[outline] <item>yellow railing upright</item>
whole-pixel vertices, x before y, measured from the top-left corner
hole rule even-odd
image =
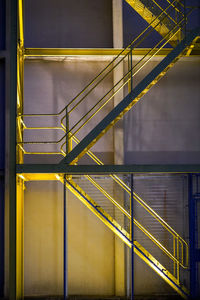
[[[25,154],[42,154],[51,155],[60,154],[64,156],[72,150],[72,142],[77,144],[81,141],[77,136],[86,125],[97,116],[100,111],[109,103],[120,90],[127,88],[131,80],[135,76],[153,59],[155,55],[159,55],[163,48],[169,43],[174,46],[180,38],[182,30],[186,21],[186,16],[183,14],[180,1],[172,1],[166,0],[167,5],[163,8],[154,0],[152,2],[156,8],[153,13],[145,3],[145,0],[125,0],[147,20],[149,24],[143,32],[136,38],[124,49],[80,92],[58,113],[48,114],[24,114],[23,109],[18,111],[18,117],[17,121],[18,127],[18,152]],[[186,293],[186,289],[180,285],[180,266],[184,269],[188,267],[188,243],[168,224],[142,199],[134,192],[134,199],[156,220],[161,224],[163,228],[169,232],[172,237],[173,245],[173,249],[172,253],[141,224],[134,218],[134,224],[166,255],[171,259],[174,264],[174,276],[167,270],[146,250],[137,242],[135,242],[135,250],[140,257],[145,261],[154,269],[153,264],[157,265],[159,275],[163,278],[162,271],[163,269],[166,276],[165,280],[184,297],[181,289]],[[139,47],[146,37],[150,35],[156,29],[162,36],[161,40],[130,68],[126,71],[125,75],[110,89],[82,116],[78,122],[71,124],[73,117],[73,113],[78,107],[86,102],[88,98],[98,85],[102,83],[120,64],[123,64],[129,60],[135,48]],[[130,234],[123,228],[105,211],[97,205],[94,200],[81,189],[70,176],[67,182],[67,187],[92,211],[109,227],[130,247]],[[26,141],[23,134],[25,130],[31,131],[46,130],[60,131],[64,134],[59,140],[53,141]],[[99,184],[91,176],[85,175],[85,178],[99,191],[121,212],[129,219],[131,217],[129,212]],[[37,126],[35,127],[27,126],[27,118],[52,117],[60,118],[60,126]],[[59,151],[31,151],[26,149],[27,145],[43,145],[44,147],[49,144],[54,145],[59,145]],[[130,196],[130,189],[121,178],[116,175],[110,175],[111,178]],[[170,68],[171,68],[176,60],[166,68],[166,69],[142,94],[135,102],[136,103],[166,72]],[[103,165],[103,162],[91,151],[86,149],[86,153],[93,161],[99,165]],[[62,177],[58,175],[58,180],[64,182]],[[175,18],[174,12],[180,16]],[[77,163],[79,157],[72,162]],[[20,84],[20,78],[18,80]]]

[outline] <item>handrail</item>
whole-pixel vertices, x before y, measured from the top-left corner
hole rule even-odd
[[[34,142],[19,141],[18,145],[23,152],[27,153],[22,144],[58,144],[65,139],[64,143],[60,146],[60,152],[46,152],[45,154],[59,154],[65,156],[66,154],[63,148],[66,143],[66,138],[72,139],[75,143],[81,142],[76,138],[75,134],[97,114],[115,95],[120,90],[159,52],[181,29],[181,25],[187,18],[181,13],[184,16],[178,21],[173,20],[168,14],[167,10],[173,8],[179,11],[176,5],[173,4],[177,1],[166,1],[171,4],[164,10],[156,3],[157,6],[162,10],[160,14],[152,20],[152,22],[124,49],[81,91],[59,112],[55,114],[20,114],[18,117],[18,123],[21,122],[22,130],[26,129],[61,130],[65,133],[58,141]],[[122,62],[126,59],[131,52],[133,48],[139,46],[148,35],[168,17],[176,24],[173,29],[169,30],[165,36],[134,65],[104,96],[100,98],[96,104],[74,125],[67,132],[64,122],[65,118],[81,103],[104,79],[109,74]],[[188,268],[188,245],[186,241],[164,220],[142,199],[134,192],[133,196],[136,201],[154,218],[173,236],[173,254],[157,239],[144,227],[134,218],[134,224],[170,258],[173,260],[175,266],[177,266],[177,278],[179,278],[179,269],[180,265],[184,269]],[[22,117],[59,116],[66,111],[68,112],[61,118],[61,126],[41,127],[31,127],[27,128]],[[130,213],[121,205],[90,176],[86,175],[84,176],[88,180],[127,217],[131,218]],[[109,176],[126,191],[130,198],[131,191],[129,186],[115,174]],[[89,149],[86,153],[98,164],[103,166],[103,162],[98,158]],[[158,23],[148,31],[152,24],[154,24],[157,19]],[[75,102],[81,95],[81,99],[76,103]],[[37,154],[44,154],[43,152],[37,152]],[[160,19],[159,18],[164,15],[164,18]],[[84,120],[83,124],[80,123]]]
[[[170,232],[175,239],[180,242],[182,250],[182,262],[178,261],[165,247],[161,245],[159,241],[148,232],[139,222],[135,222],[136,226],[141,227],[140,229],[160,248],[172,259],[177,263],[179,263],[182,268],[188,268],[188,248],[189,248],[187,243],[172,227],[153,210],[149,205],[134,192],[133,196],[136,201],[149,213],[169,232]],[[115,200],[101,187],[100,188],[101,192],[115,205],[129,218],[130,214]],[[121,179],[116,175],[110,175],[110,177],[124,189],[130,196],[131,192],[130,187]],[[89,149],[86,154],[96,163],[99,165],[104,165],[104,163]],[[53,129],[59,129],[66,132],[66,128],[63,124],[62,127],[50,127]],[[45,152],[48,154],[59,154],[66,155],[63,149],[62,152]],[[183,244],[185,245],[185,250],[186,254],[185,265],[183,258]],[[77,137],[73,136],[72,139],[77,145],[80,141]],[[26,127],[26,126],[23,120],[22,123],[25,129],[32,129],[31,127]],[[95,182],[91,177],[86,175],[85,177],[89,180]],[[27,153],[21,145],[19,145],[25,153]],[[45,154],[39,152],[36,154]],[[49,129],[47,126],[45,129]],[[97,186],[97,183],[94,184]],[[32,128],[35,129],[39,128]]]
[[[188,267],[186,266],[184,266],[183,263],[178,260],[177,259],[174,255],[170,253],[168,249],[161,244],[149,231],[134,218],[134,224],[160,248],[163,252],[175,262],[180,264],[181,267],[186,268]],[[130,213],[129,213],[106,191],[90,176],[88,175],[84,175],[84,177],[90,181],[97,189],[101,191],[104,196],[108,199],[125,215],[130,219],[131,219],[131,217]],[[180,238],[179,235],[178,238]],[[174,235],[173,236],[174,238]]]
[[[157,49],[147,61],[136,71],[133,74],[133,76],[138,73],[139,70],[163,48],[169,41],[173,36],[177,34],[180,29],[179,27],[174,33],[174,28],[175,28],[184,21],[183,17],[179,22],[173,29],[167,33],[163,39],[156,44],[156,46],[151,49],[137,64],[132,67],[135,68],[138,64],[142,62],[142,60],[148,56],[154,50]],[[18,143],[25,144],[58,144],[66,137],[68,133],[67,133],[57,141],[28,141],[20,142]],[[94,109],[108,94],[112,92],[115,87],[123,80],[128,77],[131,71],[131,70],[123,77],[108,91],[104,97],[99,100],[92,109]],[[129,77],[126,82],[120,87],[118,89],[108,100],[95,114],[110,101],[113,97],[130,79]],[[59,114],[37,114],[33,115],[22,115],[25,116],[37,116],[35,117],[42,116],[56,116]],[[84,115],[70,130],[70,132],[71,132],[73,128],[79,124],[84,117],[88,115],[91,111],[91,110]],[[165,41],[163,45],[158,49],[157,48],[157,46],[161,44],[164,40]],[[128,54],[126,54],[119,62],[123,61]],[[61,126],[63,121],[66,116],[66,114],[61,120]],[[76,130],[73,134],[77,133],[77,131]],[[167,38],[169,35],[169,37],[166,41],[166,36]],[[92,118],[90,118],[86,121],[88,121]],[[127,53],[130,53],[131,49],[130,51]],[[92,117],[94,116],[93,114]],[[81,128],[83,127],[82,125]]]
[[[124,49],[105,67],[93,80],[88,83],[88,85],[73,98],[60,112],[52,114],[24,114],[20,116],[27,116],[31,117],[38,116],[57,116],[63,113],[66,109],[68,107],[80,96],[87,90],[87,88],[91,86],[107,69],[121,56],[122,56],[125,51],[133,46],[134,43],[146,32],[157,19],[159,20],[159,22],[155,27],[151,29],[152,32],[156,26],[157,27],[166,17],[166,16],[161,20],[159,19],[168,9],[172,8],[172,4],[176,2],[176,0],[173,0],[172,3],[157,16],[151,21],[151,22],[138,36]],[[135,45],[138,46],[139,44]],[[146,37],[145,35],[144,39]]]
[[[154,0],[150,0],[161,10],[163,10],[161,6]],[[171,21],[177,24],[177,22],[168,14],[165,15],[169,18],[170,18]],[[173,7],[172,3],[171,6]],[[181,13],[180,10],[179,13]]]
[[[173,4],[170,0],[166,0],[168,3],[172,5],[173,8],[174,6],[174,9],[183,15],[185,14],[175,6]],[[181,5],[184,9],[184,3],[183,5],[182,0],[179,0],[177,4]]]
[[[163,41],[165,41],[163,45],[150,56],[147,61],[145,61],[143,65],[137,70],[132,73],[132,77],[138,73],[141,69],[144,66],[169,42],[171,38],[179,32],[180,28],[178,28],[176,32],[171,36],[169,35],[172,33],[174,29],[173,29],[168,33],[167,33],[165,37],[160,41],[151,49],[150,49],[148,53],[144,55],[144,57],[132,67],[132,69],[127,72],[108,92],[80,119],[70,130],[72,132],[74,128],[76,128],[78,124],[80,124],[82,121],[84,119],[89,115],[91,111],[95,109],[114,89],[125,79],[128,78],[123,84],[119,87],[101,107],[80,126],[76,131],[72,133],[73,135],[77,133],[94,115],[110,101],[123,86],[127,84],[130,80],[130,74],[134,68],[135,69],[147,56],[149,56],[151,52],[157,48]],[[124,57],[120,62],[124,60],[125,58],[132,50],[130,50]],[[66,115],[61,119],[61,124],[63,121],[66,117]],[[183,19],[175,26],[175,27],[182,23]],[[170,36],[168,40],[166,40],[166,36]]]
[[[183,248],[183,244],[185,245],[186,253],[185,265],[184,266],[183,259],[183,254],[182,257],[182,263],[180,262],[181,267],[185,269],[188,268],[188,251],[189,247],[187,243],[172,227],[153,210],[149,205],[134,192],[133,195],[135,200],[154,217],[163,227],[171,233],[173,237],[177,239],[181,244],[182,249]],[[98,187],[111,202],[115,205],[129,218],[130,218],[130,214],[115,200],[101,187],[98,184]],[[120,179],[117,175],[110,175],[111,178],[116,182],[128,193],[130,197],[131,193],[130,187],[127,186],[124,181]],[[98,165],[104,165],[103,163],[92,151],[88,150],[87,155],[91,157]],[[155,242],[168,256],[175,258],[176,259],[172,259],[177,262],[177,259],[170,253],[166,253],[168,251],[164,246],[160,246],[159,242],[152,236],[150,239]],[[80,143],[79,139],[74,136],[72,138],[76,143]],[[89,176],[84,176],[89,179],[94,184],[94,180]],[[143,226],[143,230],[140,228],[146,235],[148,235],[147,232],[144,232],[146,230]],[[95,183],[96,187],[98,183]],[[137,227],[138,226],[139,222],[138,221]],[[140,226],[142,226],[141,223]],[[165,252],[166,249],[167,251]]]
[[[187,243],[171,226],[154,211],[149,205],[134,192],[133,195],[134,195],[134,199],[143,207],[164,227],[176,238],[180,240],[186,247],[186,254],[187,252],[186,259],[186,266],[182,266],[183,268],[187,268],[188,266],[188,248],[189,248]],[[110,175],[111,178],[116,182],[127,192],[128,192],[129,196],[131,195],[131,191],[130,187],[127,186],[124,181],[120,179],[117,175]],[[91,150],[87,150],[87,155],[91,157],[98,165],[104,165],[104,164]],[[77,144],[80,142],[78,138],[74,136],[72,138]]]

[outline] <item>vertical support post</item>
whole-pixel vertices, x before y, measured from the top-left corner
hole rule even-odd
[[[180,280],[180,269],[179,258],[180,256],[179,251],[180,253],[179,244],[179,239],[177,236],[177,280],[179,284]]]
[[[17,299],[23,299],[24,291],[24,180],[18,177],[17,179],[16,204],[16,213],[17,217],[16,232],[17,237],[16,244],[16,279],[17,295]]]
[[[176,240],[174,235],[173,237],[173,254],[175,258],[176,256]],[[173,264],[174,268],[173,267],[174,274],[174,278],[176,275],[176,264],[175,260]]]
[[[67,218],[66,201],[66,175],[64,175],[64,191],[63,189],[64,195],[64,203],[63,207],[64,211],[63,218],[63,234],[64,232],[63,241],[64,246],[63,249],[63,282],[64,296],[64,300],[66,300],[68,296],[68,284],[67,267]]]
[[[134,300],[134,200],[133,193],[134,189],[133,174],[131,174],[131,300]]]
[[[6,1],[8,12],[7,10],[7,15],[10,19],[9,24],[9,44],[7,49],[9,50],[8,64],[7,81],[7,97],[9,113],[9,123],[8,146],[8,186],[9,208],[9,299],[14,300],[17,298],[16,269],[17,259],[16,255],[17,249],[17,243],[16,245],[17,237],[16,228],[17,224],[16,203],[16,114],[17,92],[17,14],[18,0],[12,0]]]
[[[133,72],[132,68],[133,69],[132,54],[132,46],[131,44],[131,48],[128,55],[128,72],[130,72],[130,81],[128,83],[128,92],[130,93],[133,89],[133,82],[132,80]]]
[[[196,244],[195,237],[195,201],[193,197],[193,174],[188,174],[188,195],[189,215],[189,247],[190,252],[189,256],[190,260],[190,293],[191,299],[194,299],[196,295],[196,279],[197,273],[195,255],[195,248]]]
[[[24,289],[24,180],[18,177],[16,180],[17,184],[16,191],[16,214],[17,218],[16,223],[16,279],[17,299],[23,299]],[[21,123],[21,117],[18,117],[23,114],[24,96],[24,43],[23,20],[23,0],[18,0],[18,37],[17,60],[17,141],[23,142],[23,127]],[[16,161],[18,163],[23,163],[23,157],[24,155],[22,150],[18,148],[17,150]]]
[[[126,287],[127,278],[128,272],[127,273],[126,258],[127,251],[127,246],[120,241],[115,234],[114,241],[114,292],[115,296],[125,296],[127,288]],[[113,48],[123,48],[123,0],[112,0],[112,4],[113,38]],[[121,120],[113,127],[113,134],[114,164],[124,164],[124,139],[123,124],[123,120]],[[124,70],[124,63],[120,63],[113,69],[113,82],[114,86],[123,76]],[[117,197],[121,204],[123,205],[124,201],[124,194],[117,184],[114,183],[113,187],[114,193]],[[122,88],[114,97],[114,106],[117,106],[123,98],[124,92]],[[120,60],[120,57],[115,64]],[[114,211],[117,212],[117,207]],[[123,219],[123,224],[125,222]]]
[[[66,176],[64,173],[64,187],[63,192],[64,196],[63,211],[64,209],[63,216],[63,290],[64,300],[66,300],[68,296],[68,276],[67,255],[67,214],[66,195],[67,191],[66,190]],[[70,146],[71,142],[69,140],[69,134],[70,136],[69,129],[69,123],[68,108],[67,106],[65,111],[66,113],[66,155],[71,151]]]
[[[4,176],[2,171],[0,169],[0,241],[1,245],[0,252],[0,298],[1,296],[3,299],[4,294],[4,237],[5,239],[4,232],[4,220],[5,222],[4,213]]]
[[[5,130],[5,117],[6,113],[5,108],[6,103],[5,94],[5,88],[6,80],[5,75],[6,63],[5,40],[6,24],[5,20],[6,12],[5,8],[6,4],[6,1],[0,1],[0,139],[1,143],[0,148],[1,153],[0,158],[0,298],[4,296],[4,290],[5,258],[5,185],[5,135],[6,137]]]
[[[130,59],[131,59],[130,63],[131,73],[130,71],[131,75],[131,83],[130,85],[131,89],[131,93],[133,89],[133,77],[132,79],[133,73],[133,67],[132,54],[133,48],[131,44],[131,52]]]
[[[66,156],[69,152],[69,121],[68,112],[68,108],[67,106],[65,111],[66,113]]]
[[[184,39],[186,37],[187,31],[187,27],[186,12],[186,1],[185,0],[183,1],[184,9]]]

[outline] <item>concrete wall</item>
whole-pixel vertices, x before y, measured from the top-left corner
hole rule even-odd
[[[144,164],[155,164],[186,163],[194,164],[200,162],[200,142],[198,138],[198,134],[200,129],[199,115],[200,111],[199,97],[200,89],[199,81],[200,75],[200,62],[199,58],[183,58],[152,88],[126,116],[125,127],[125,149],[126,153],[125,160],[127,164],[135,163]],[[153,61],[150,65],[140,72],[135,81],[135,84],[142,79],[157,61]]]
[[[110,59],[101,58],[78,59],[70,57],[59,61],[43,60],[27,60],[25,64],[24,113],[58,113],[97,75],[108,63]],[[112,87],[112,73],[88,96],[81,105],[70,114],[70,128]],[[96,153],[98,153],[105,163],[113,163],[113,138],[111,129],[92,149]],[[41,133],[37,131],[25,131],[24,136],[27,141],[54,141],[58,140],[64,135],[63,131],[43,130]],[[53,117],[25,118],[25,122],[27,126],[60,126],[60,121],[63,114],[57,118]],[[112,101],[107,105],[75,136],[81,139],[87,133],[112,109],[113,105]],[[41,145],[26,146],[27,151],[44,151],[44,146],[47,151],[60,151],[61,142],[59,145]],[[62,156],[57,157],[33,156],[25,157],[25,162],[55,162],[60,160]],[[91,164],[91,159],[86,161]]]
[[[5,192],[4,193],[5,185],[5,75],[5,61],[4,59],[0,60],[0,138],[1,142],[0,151],[0,245],[1,243],[0,252],[0,296],[3,296],[4,280],[4,259],[5,261],[4,252],[4,236],[5,238],[4,229],[5,231],[4,222],[4,216],[5,204],[4,200]],[[0,50],[1,52],[1,47]]]
[[[180,62],[129,112],[125,119],[125,163],[199,163],[200,144],[197,137],[199,129],[199,106],[198,95],[199,61],[189,59]],[[63,186],[56,182],[43,183],[35,182],[26,184],[25,199],[25,295],[57,295],[62,293],[62,208]],[[64,1],[33,1],[27,0],[25,10],[25,35],[27,47],[112,47],[111,1],[78,1],[74,2]],[[68,211],[69,245],[68,251],[69,269],[69,293],[87,295],[114,295],[115,287],[114,271],[116,267],[114,261],[115,246],[113,234],[73,196],[69,193]],[[25,65],[25,103],[24,108],[26,113],[48,113],[57,112],[71,99],[107,64],[107,60],[69,58],[65,60],[56,61],[48,60],[28,60]],[[142,262],[136,258],[136,285],[135,290],[137,294],[172,293],[171,289]],[[113,136],[111,131],[94,147],[94,151],[103,158],[105,163],[113,163]],[[25,162],[43,162],[50,163],[59,161],[60,157],[29,156],[25,158]],[[59,138],[59,134],[39,134],[32,133],[26,138]],[[134,85],[148,73],[148,68],[135,80]],[[86,106],[75,114],[74,120],[78,120],[82,111],[86,111]],[[106,88],[112,87],[112,75],[106,83]],[[101,86],[97,91],[98,96],[104,92],[105,87]],[[33,121],[27,125],[36,125],[38,121]],[[182,225],[174,223],[175,227],[180,229]],[[90,98],[89,102],[92,103],[94,98]],[[151,67],[158,62],[152,62]],[[172,219],[177,216],[175,212]]]
[[[112,47],[112,0],[78,0],[74,1],[56,0],[58,1],[50,0],[45,0],[41,1],[37,0],[27,0],[25,3],[25,46],[28,47],[77,48],[103,48]]]
[[[56,182],[34,182],[26,184],[25,201],[25,295],[62,295],[63,291],[63,206],[63,184]],[[114,258],[114,254],[113,233],[100,221],[75,197],[70,192],[67,194],[68,242],[68,273],[69,295],[114,295],[114,266],[113,262]]]
[[[63,279],[62,275],[63,261],[63,214],[63,185],[54,182],[36,183],[26,183],[25,200],[25,295],[62,295]],[[68,232],[69,294],[88,295],[114,295],[114,282],[115,278],[114,269],[114,250],[115,246],[113,233],[103,224],[72,194],[68,192]],[[51,113],[59,111],[109,62],[99,57],[99,60],[83,59],[78,61],[74,57],[62,61],[42,60],[27,60],[25,64],[25,90],[24,113]],[[95,154],[99,155],[105,162],[112,163],[113,159],[113,140],[112,131],[94,147]],[[106,81],[104,85],[99,87],[91,96],[83,107],[79,108],[71,118],[70,123],[80,118],[83,112],[87,110],[96,99],[112,86],[112,74]],[[25,155],[25,162],[53,163],[60,160],[63,156],[55,156]],[[34,131],[26,133],[27,139],[47,140],[58,139],[60,135],[51,131],[49,134],[45,132],[39,133]],[[35,120],[25,119],[26,125],[35,126],[41,124],[54,124],[54,119],[50,117],[48,122],[40,117]],[[97,120],[109,111],[107,107]],[[29,150],[33,152],[33,147],[29,146]],[[113,107],[112,102],[109,109]]]
[[[6,28],[5,19],[5,4],[6,4],[5,0],[0,0],[0,138],[1,142],[0,151],[0,246],[0,297],[3,297],[4,287],[4,267],[5,255],[4,257],[5,247],[4,240],[5,236],[4,232],[5,228],[4,223],[4,217],[5,203],[4,199],[5,195],[5,138],[5,102],[6,104],[5,95],[5,87],[6,77],[5,66],[6,62],[5,55],[5,41],[5,26]]]
[[[124,47],[127,47],[131,42],[134,39],[149,25],[129,4],[125,1],[123,1],[123,21],[124,19],[123,25],[124,43]],[[193,10],[192,15],[191,13],[188,17],[188,21],[186,26],[188,31],[189,30],[190,30],[200,26],[200,15],[198,7],[196,10]],[[142,43],[137,47],[142,48],[147,48],[155,46],[155,42],[159,43],[160,39],[160,38],[159,34],[155,31],[148,35]],[[188,6],[192,6],[197,7],[199,6],[199,0],[185,0],[185,5]],[[167,1],[165,0],[160,0],[158,4],[162,7],[166,8]],[[171,48],[171,44],[167,44],[165,47]],[[172,11],[168,8],[168,12]],[[172,12],[170,15],[173,16]],[[185,10],[188,11],[188,9]]]

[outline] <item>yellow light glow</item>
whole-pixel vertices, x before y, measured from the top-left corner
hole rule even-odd
[[[60,181],[61,177],[57,174],[55,174],[56,179]]]
[[[19,176],[22,180],[26,180],[26,179],[22,174],[18,174],[18,178]]]

